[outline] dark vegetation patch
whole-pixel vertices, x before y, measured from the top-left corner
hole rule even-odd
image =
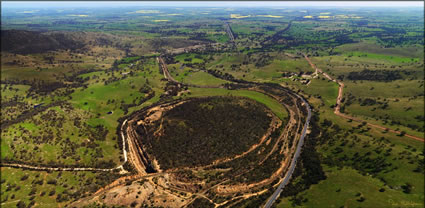
[[[399,70],[371,70],[365,69],[359,72],[350,72],[347,77],[348,79],[353,80],[362,80],[381,81],[392,81],[400,79],[404,78],[403,77],[402,75],[403,71]]]
[[[267,115],[265,106],[248,99],[228,97],[209,97],[195,99],[178,106],[166,113],[163,118],[163,135],[157,138],[152,135],[158,128],[149,128],[149,139],[142,140],[147,145],[147,149],[154,153],[163,169],[187,166],[205,165],[209,164],[214,160],[239,154],[249,149],[249,147],[258,142],[260,138],[264,135],[272,119]],[[155,125],[159,127],[161,120]]]
[[[320,181],[326,179],[326,175],[322,168],[319,154],[316,149],[321,136],[320,128],[318,124],[319,118],[317,114],[313,114],[310,123],[312,132],[306,137],[302,152],[300,156],[300,162],[298,162],[296,167],[292,176],[293,179],[300,177],[300,180],[292,180],[283,190],[281,196],[286,197],[290,196],[294,196],[303,191],[309,189],[310,185],[316,184]]]
[[[45,106],[40,106],[37,108],[29,110],[25,110],[22,114],[18,115],[15,119],[7,120],[3,120],[2,118],[1,129],[5,129],[9,127],[11,125],[19,123],[24,121],[50,108],[56,106],[61,105],[65,102],[58,101],[47,105]]]
[[[287,26],[287,27],[282,30],[281,30],[277,32],[273,35],[269,37],[268,37],[261,43],[264,43],[268,41],[276,42],[280,39],[282,38],[281,35],[290,29],[292,22],[293,21],[290,21]]]
[[[280,165],[280,161],[284,159],[285,155],[281,154],[277,151],[273,152],[269,157],[268,155],[272,150],[274,145],[277,142],[277,149],[282,148],[283,142],[285,141],[277,141],[283,130],[283,127],[276,129],[271,135],[270,145],[264,144],[256,148],[260,151],[253,151],[249,153],[243,157],[220,164],[219,164],[211,168],[224,169],[233,169],[230,171],[228,171],[217,177],[220,178],[232,178],[233,182],[231,183],[243,183],[258,182],[263,180],[269,178],[272,173],[276,172]],[[261,168],[258,167],[260,163]]]
[[[196,208],[200,207],[207,208],[211,208],[216,207],[211,202],[204,198],[197,198],[197,199],[193,201],[189,206],[188,204],[188,208]]]
[[[1,50],[13,53],[22,54],[26,54],[41,53],[50,51],[61,50],[73,50],[78,49],[84,47],[84,44],[80,41],[74,39],[64,33],[50,33],[50,34],[33,31],[17,30],[1,30]]]
[[[153,48],[162,48],[166,47],[177,48],[182,48],[192,46],[200,43],[199,42],[199,41],[183,39],[173,38],[157,38],[159,39],[155,39],[149,40],[149,44],[152,45]]]

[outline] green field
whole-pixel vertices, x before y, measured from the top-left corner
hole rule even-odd
[[[183,70],[179,64],[172,64],[174,65],[169,65],[169,69],[171,74],[173,78],[180,82],[190,84],[202,86],[218,86],[225,83],[229,82],[215,77],[211,75],[206,72],[194,69],[195,68],[185,67],[184,66]]]
[[[286,109],[282,105],[272,98],[268,96],[258,92],[245,90],[230,90],[218,88],[218,89],[193,88],[189,88],[190,92],[189,97],[210,96],[236,96],[247,97],[261,103],[265,105],[270,109],[271,109],[273,113],[281,119],[284,120],[287,116],[288,118],[288,113]]]
[[[407,58],[403,57],[393,56],[386,55],[373,53],[357,52],[353,52],[345,54],[345,56],[350,57],[361,57],[361,58],[385,60],[390,62],[401,63],[418,62],[419,60],[419,58]]]
[[[1,170],[2,174],[1,189],[3,190],[1,195],[2,207],[17,207],[17,204],[22,202],[26,205],[32,204],[33,206],[40,207],[54,207],[63,206],[70,201],[83,196],[89,193],[93,193],[99,188],[111,182],[117,175],[109,173],[75,172],[56,172],[34,171],[23,170],[11,168],[6,168],[2,167]]]
[[[369,176],[365,176],[350,168],[344,168],[340,169],[334,168],[325,168],[327,175],[327,179],[316,185],[314,185],[307,191],[299,194],[296,199],[301,202],[300,205],[294,207],[379,207],[401,207],[408,206],[419,207],[423,206],[423,196],[417,195],[406,194],[400,191],[388,188],[383,182]],[[282,200],[276,207],[293,207],[295,203],[287,200]]]
[[[183,64],[190,63],[195,64],[199,63],[203,63],[204,61],[202,56],[194,54],[184,53],[186,54],[179,55],[175,57],[175,60],[181,63],[185,63]]]

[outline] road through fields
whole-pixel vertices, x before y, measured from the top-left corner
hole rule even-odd
[[[309,104],[302,97],[297,95],[303,102],[308,112],[306,121],[304,125],[300,139],[297,145],[297,147],[294,155],[292,159],[290,167],[284,178],[270,198],[269,198],[264,207],[266,208],[270,208],[273,204],[275,200],[279,197],[283,189],[288,183],[295,169],[298,158],[299,158],[306,134],[310,120],[311,116],[311,110]]]
[[[343,118],[348,119],[359,122],[365,122],[366,124],[367,125],[372,127],[377,128],[401,135],[401,132],[396,130],[391,129],[387,127],[382,126],[375,124],[370,123],[361,119],[357,118],[344,114],[340,112],[341,102],[343,94],[343,88],[345,87],[344,83],[333,78],[319,68],[313,64],[307,55],[303,53],[304,58],[306,59],[312,68],[316,71],[320,73],[329,80],[335,82],[339,85],[338,95],[336,101],[336,105],[334,109],[334,114]],[[407,134],[404,134],[404,136],[419,141],[424,142],[424,138],[422,138],[415,136]]]

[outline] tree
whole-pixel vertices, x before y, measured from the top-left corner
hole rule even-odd
[[[358,199],[357,200],[358,202],[362,202],[365,201],[365,197],[363,196],[362,196]]]
[[[25,175],[21,177],[21,181],[25,181],[28,177],[28,175]]]
[[[16,206],[19,208],[25,208],[26,206],[26,205],[23,201],[19,201]]]
[[[412,187],[413,186],[409,183],[407,183],[404,185],[400,187],[402,188],[404,193],[408,194],[411,193]]]

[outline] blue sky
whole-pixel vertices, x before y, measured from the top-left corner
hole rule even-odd
[[[303,6],[340,7],[409,7],[424,8],[424,1],[168,1],[160,1],[124,2],[113,2],[109,1],[105,2],[99,1],[74,2],[70,1],[67,2],[63,1],[58,2],[52,1],[43,1],[35,2],[37,1],[8,2],[2,1],[2,8],[28,8],[35,7],[39,8],[54,7],[114,7],[137,6],[147,6],[170,7],[290,7]]]

